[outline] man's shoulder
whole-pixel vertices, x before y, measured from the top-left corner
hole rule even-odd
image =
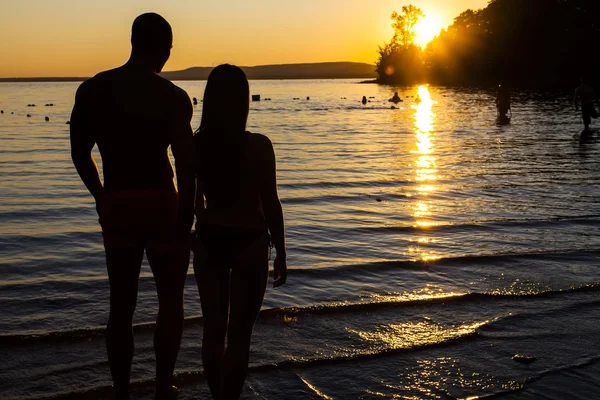
[[[91,78],[87,79],[80,84],[78,88],[76,93],[76,97],[81,100],[88,97],[93,96],[95,92],[101,84],[95,76]]]
[[[172,96],[175,100],[180,101],[190,102],[191,103],[188,95],[186,91],[173,83],[173,82],[158,75],[155,75],[155,81],[168,96]]]
[[[81,83],[78,89],[78,93],[85,94],[97,90],[101,87],[105,86],[107,82],[114,79],[115,75],[115,69],[111,70],[103,71],[97,74],[93,77],[88,79]]]
[[[589,92],[594,90],[592,86],[586,84],[582,84],[578,87],[577,87],[576,91],[583,92]]]

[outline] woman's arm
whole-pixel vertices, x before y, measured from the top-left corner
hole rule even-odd
[[[196,187],[195,200],[194,211],[196,218],[196,230],[198,230],[200,221],[203,217],[205,209],[205,203],[203,185],[202,181],[196,177]]]
[[[278,195],[276,175],[276,162],[274,150],[271,142],[267,137],[260,135],[263,140],[259,154],[261,166],[259,170],[260,175],[260,194],[267,225],[271,235],[271,239],[276,249],[276,257],[274,263],[274,280],[273,287],[277,287],[282,285],[286,282],[287,276],[286,250],[284,220],[282,206]]]

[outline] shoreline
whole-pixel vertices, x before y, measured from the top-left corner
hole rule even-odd
[[[0,78],[0,83],[42,83],[65,82],[82,82],[92,77],[49,77],[47,78]],[[334,77],[327,76],[323,77],[262,77],[248,78],[249,81],[256,80],[338,80],[359,79],[363,79],[363,77]],[[172,81],[206,81],[208,78],[181,78],[179,79],[168,79]],[[359,83],[378,83],[375,81],[370,82],[366,81],[363,81]]]

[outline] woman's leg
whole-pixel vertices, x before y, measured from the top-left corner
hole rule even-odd
[[[228,322],[229,304],[229,286],[230,274],[228,265],[219,265],[215,259],[209,258],[203,244],[199,241],[195,249],[194,262],[195,275],[199,290],[203,317],[203,331],[202,356],[204,372],[213,398],[221,399],[221,373],[223,356],[225,351],[225,340]]]
[[[230,303],[229,324],[227,332],[227,347],[223,362],[223,369],[222,400],[239,399],[246,377],[249,359],[249,351],[253,328],[261,307],[265,292],[268,278],[268,238],[266,234],[257,239],[241,253],[231,274],[230,293]]]

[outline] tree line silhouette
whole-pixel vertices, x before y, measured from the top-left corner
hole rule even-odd
[[[412,84],[426,81],[438,84],[483,84],[504,81],[516,86],[530,86],[545,87],[571,85],[586,74],[593,83],[600,83],[600,0],[491,0],[486,8],[475,10],[468,9],[455,18],[452,25],[442,31],[423,50],[414,44],[414,26],[425,16],[420,9],[412,5],[402,7],[402,13],[392,13],[394,35],[390,41],[379,48],[379,59],[376,64],[379,84]]]

